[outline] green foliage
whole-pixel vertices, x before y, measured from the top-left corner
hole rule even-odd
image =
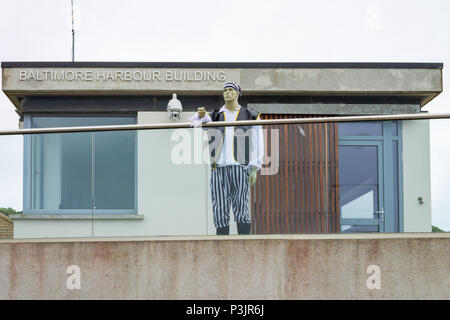
[[[432,227],[432,232],[447,232],[437,227],[433,226]]]
[[[0,213],[2,213],[8,216],[11,214],[19,214],[23,213],[21,211],[17,211],[12,208],[8,207],[9,208],[0,208]]]

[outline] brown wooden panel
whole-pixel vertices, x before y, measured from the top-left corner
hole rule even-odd
[[[299,151],[300,181],[300,191],[299,195],[300,199],[300,204],[301,226],[301,233],[306,233],[306,199],[305,195],[306,191],[305,184],[306,186],[305,163],[305,136],[299,135]],[[305,125],[300,125],[301,129],[305,132]]]
[[[271,233],[277,233],[277,234],[281,233],[280,230],[279,218],[281,210],[280,191],[281,175],[280,173],[273,176],[274,178],[274,194],[275,198],[273,216],[273,228],[268,232]],[[280,148],[280,152],[279,156],[280,166],[279,170],[282,171],[283,155],[282,148]],[[275,129],[279,130],[279,134],[280,142],[283,141],[283,136],[279,126],[276,126]],[[274,119],[278,119],[279,117],[274,115]]]
[[[335,157],[335,162],[333,163],[334,167],[334,169],[333,173],[335,174],[335,194],[336,212],[335,216],[336,226],[336,232],[340,233],[340,215],[339,194],[339,175],[338,154],[338,129],[337,124],[335,124],[333,130],[334,128],[334,137],[335,135],[334,144],[334,151],[333,153]]]
[[[327,193],[324,189],[324,163],[323,158],[325,157],[325,153],[323,149],[323,140],[324,124],[318,124],[318,146],[319,154],[318,152],[319,178],[319,190],[318,199],[319,203],[320,223],[320,232],[327,232],[326,224],[324,220],[325,218],[325,212],[324,193]]]
[[[259,234],[301,233],[317,233],[340,232],[340,224],[338,178],[338,145],[337,124],[333,123],[325,124],[302,124],[263,126],[265,130],[265,147],[267,155],[271,155],[278,150],[271,150],[272,138],[270,129],[278,130],[279,136],[279,172],[274,175],[260,175],[252,191],[253,198],[252,215],[253,219],[252,232]],[[301,115],[262,115],[261,119],[275,119],[309,117]],[[304,136],[301,132],[300,128],[304,130]]]
[[[293,219],[292,224],[292,233],[299,233],[298,226],[299,226],[298,215],[299,214],[298,209],[298,201],[299,197],[298,192],[299,181],[298,170],[299,165],[298,160],[298,154],[296,146],[297,145],[298,135],[295,131],[298,130],[296,125],[290,126],[292,132],[290,133],[292,137],[291,148],[293,154],[292,159],[292,176],[293,174],[292,185],[293,189],[291,202]]]
[[[313,171],[314,189],[313,187],[314,207],[313,215],[314,217],[314,232],[319,234],[320,230],[320,213],[319,200],[319,196],[320,190],[319,192],[318,159],[319,154],[318,145],[318,124],[312,125],[313,129],[313,134],[312,159],[314,169]]]
[[[290,138],[288,133],[289,125],[283,125],[282,128],[283,129],[284,145],[285,156],[284,163],[284,172],[283,179],[284,185],[283,183],[284,189],[284,207],[283,214],[285,215],[284,220],[284,233],[289,233],[289,222],[290,214],[289,197],[290,193],[289,180],[289,169],[290,165],[289,150],[289,142]]]
[[[308,233],[314,232],[314,225],[313,216],[312,212],[314,211],[314,175],[313,170],[314,166],[313,159],[313,137],[314,139],[313,133],[312,124],[308,124],[308,135],[307,133],[308,138],[307,159],[306,163],[307,167],[308,184],[307,186],[308,212],[307,210],[308,218]]]

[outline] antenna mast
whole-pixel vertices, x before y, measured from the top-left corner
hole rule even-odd
[[[75,39],[74,22],[73,7],[73,0],[71,0],[71,9],[72,25],[72,62],[74,62],[74,55]]]

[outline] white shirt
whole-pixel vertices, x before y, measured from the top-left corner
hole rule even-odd
[[[250,145],[250,151],[248,167],[253,166],[261,170],[264,151],[264,139],[262,130],[262,126],[252,126]],[[235,127],[225,127],[224,139],[220,153],[217,159],[217,166],[234,165],[240,165],[234,158],[233,147],[233,138]],[[229,111],[224,105],[218,112],[224,112],[224,120],[227,122],[231,122],[236,121],[241,106],[239,105],[237,109],[233,111]],[[198,114],[190,119],[196,127],[199,123],[207,123],[212,121],[211,117],[207,114],[204,118],[200,119],[198,118]],[[260,121],[259,117],[256,121]]]
[[[233,150],[234,146],[233,145],[234,141],[233,140],[233,136],[235,128],[233,127],[225,127],[224,139],[220,153],[217,160],[217,166],[234,165],[240,165],[234,158]],[[239,107],[233,111],[229,111],[224,105],[219,111],[219,113],[223,111],[224,115],[224,121],[229,122],[236,121],[240,109],[240,105]]]

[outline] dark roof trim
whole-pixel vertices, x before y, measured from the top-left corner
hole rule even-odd
[[[443,63],[403,63],[381,62],[32,62],[1,62],[1,68],[397,68],[420,69],[443,69]]]

